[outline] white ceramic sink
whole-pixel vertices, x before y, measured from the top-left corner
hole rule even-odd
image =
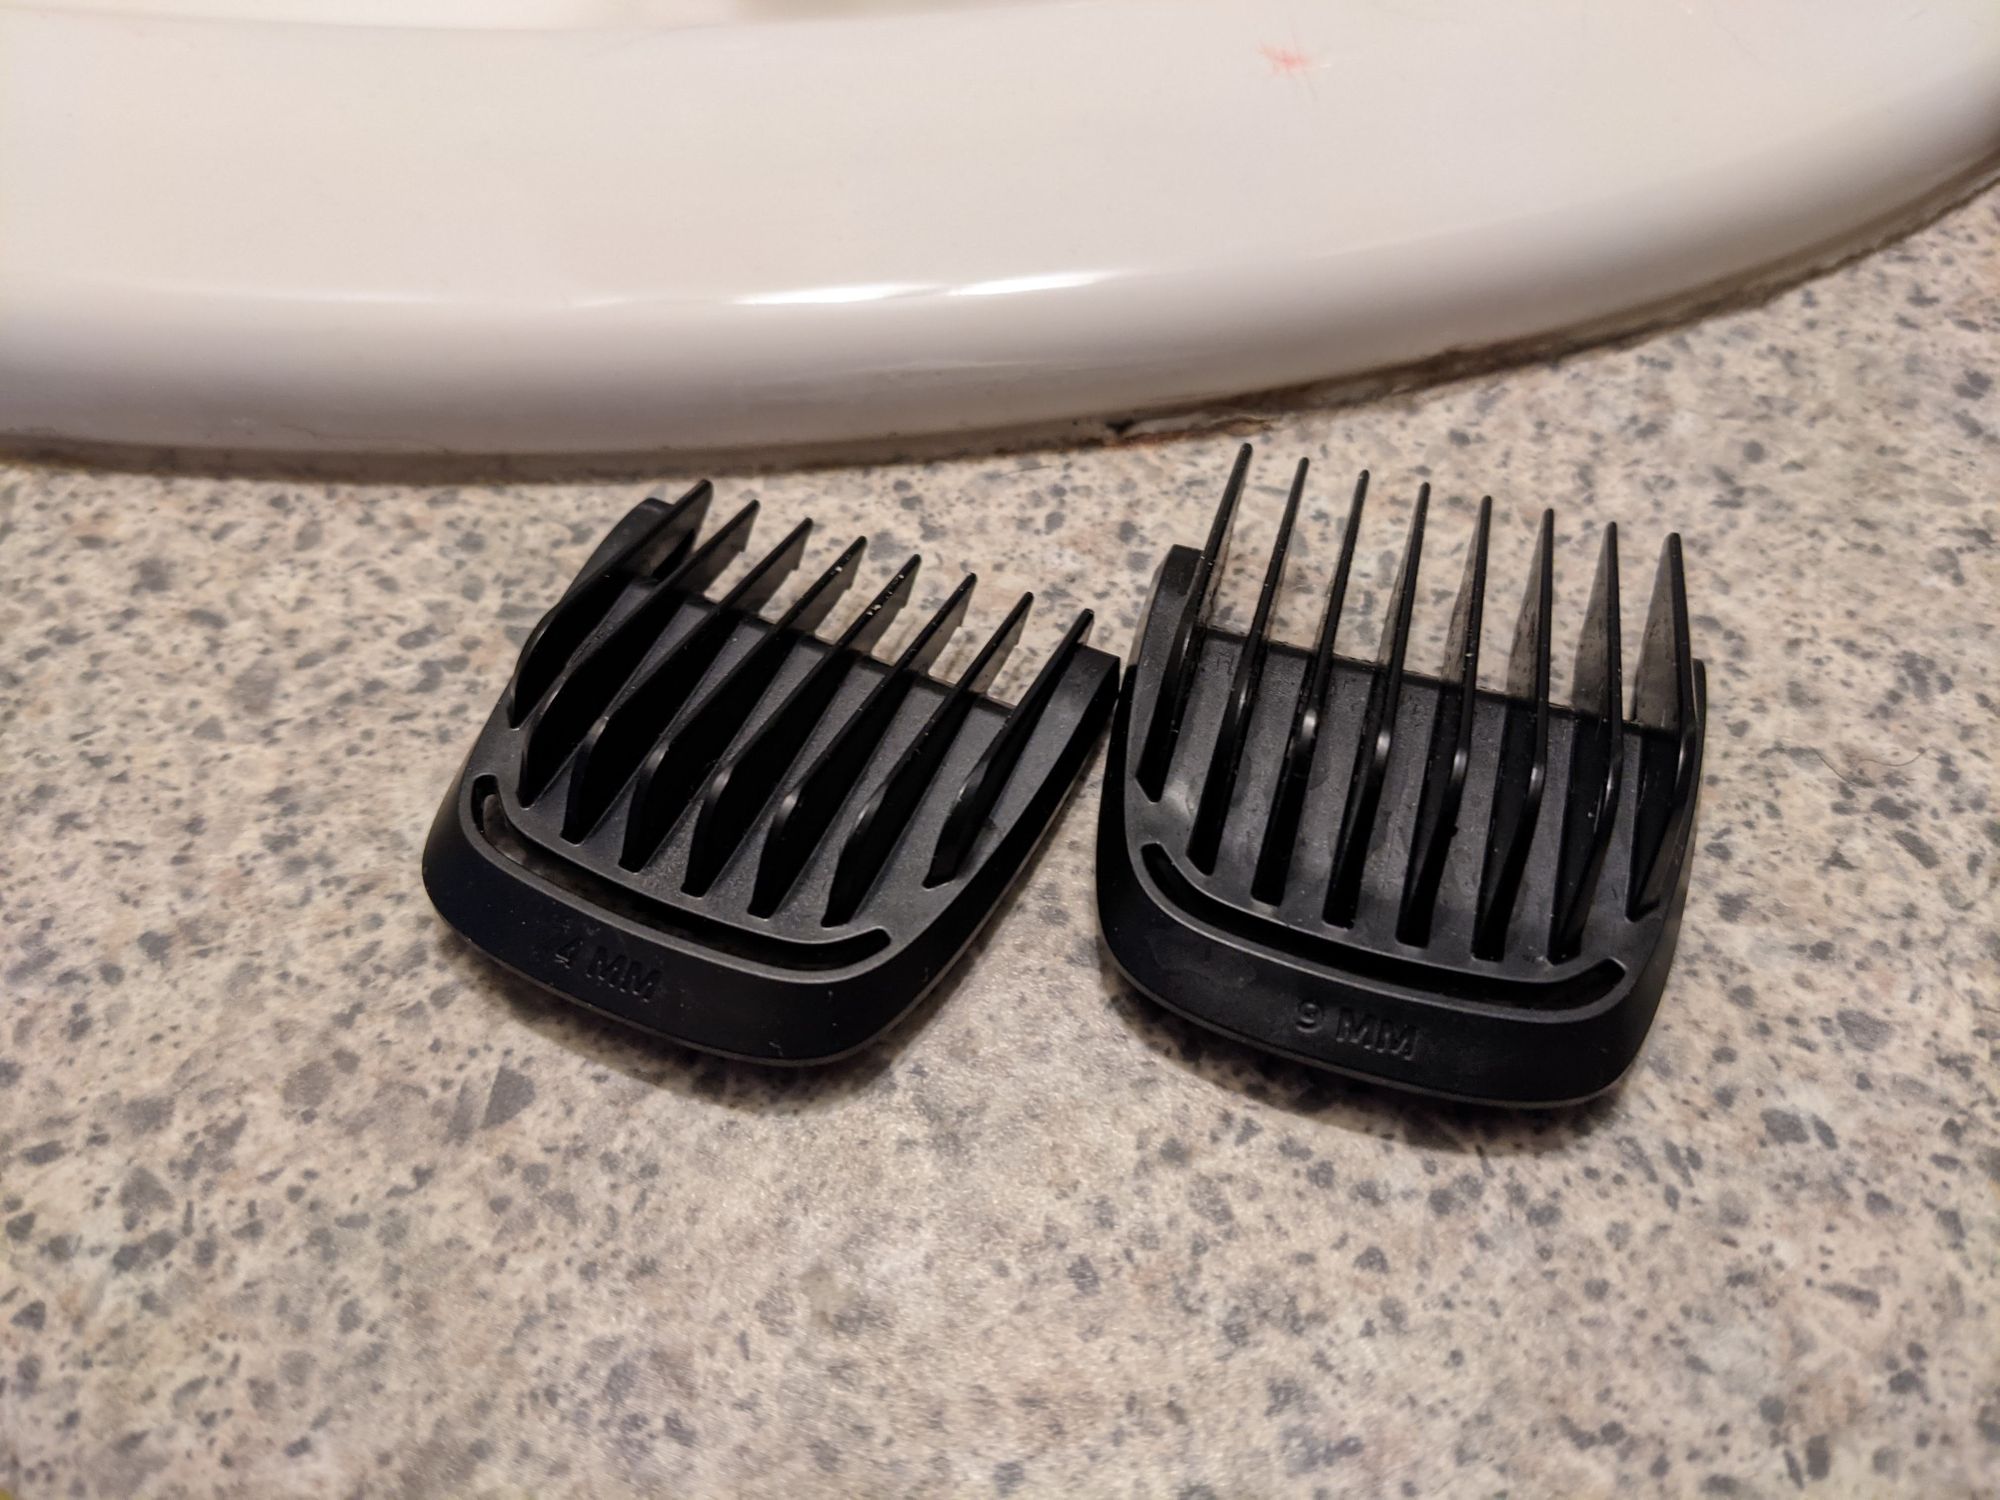
[[[373,451],[570,451],[759,445],[986,427],[1171,404],[1343,374],[1643,314],[1693,292],[1877,237],[1916,207],[1992,172],[2000,155],[2000,3],[1978,0],[997,0],[115,0],[22,7],[0,2],[0,432],[114,441]]]

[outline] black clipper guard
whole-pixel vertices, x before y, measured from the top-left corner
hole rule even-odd
[[[1119,700],[1100,815],[1097,880],[1102,930],[1111,955],[1134,986],[1176,1012],[1258,1047],[1366,1079],[1454,1098],[1521,1106],[1579,1101],[1613,1086],[1636,1057],[1661,997],[1683,912],[1703,746],[1704,671],[1691,657],[1680,538],[1670,536],[1660,559],[1629,718],[1622,709],[1616,529],[1607,526],[1576,660],[1574,709],[1549,702],[1553,512],[1545,512],[1503,694],[1477,689],[1491,500],[1482,502],[1438,677],[1409,672],[1405,661],[1429,492],[1420,490],[1376,663],[1335,654],[1368,478],[1359,480],[1313,648],[1272,642],[1268,626],[1308,468],[1299,463],[1247,637],[1209,626],[1216,577],[1250,459],[1241,449],[1204,549],[1173,546],[1162,565]]]
[[[526,642],[512,679],[440,809],[424,852],[425,887],[444,918],[501,964],[587,1007],[684,1044],[765,1063],[827,1062],[866,1044],[910,1010],[967,945],[1022,869],[1078,776],[1113,707],[1117,659],[1084,645],[1092,615],[1080,614],[1019,702],[1009,709],[984,694],[1022,629],[1033,596],[1023,596],[962,674],[946,683],[926,674],[964,617],[974,580],[968,575],[890,664],[869,654],[909,597],[919,560],[912,556],[828,644],[813,634],[856,580],[865,540],[851,545],[771,622],[758,614],[801,560],[812,523],[804,521],[715,601],[704,593],[748,543],[755,502],[698,541],[712,491],[705,481],[673,505],[648,498],[616,525]]]

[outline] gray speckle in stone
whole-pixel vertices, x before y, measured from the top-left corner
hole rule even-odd
[[[1771,1107],[1761,1112],[1765,1134],[1770,1141],[1783,1145],[1802,1143],[1808,1139],[1808,1128],[1797,1113]]]
[[[1926,870],[1936,869],[1942,860],[1932,844],[1914,831],[1906,829],[1894,830],[1893,838],[1900,845]]]
[[[232,706],[242,714],[253,717],[260,717],[270,714],[279,685],[279,675],[276,667],[266,664],[257,664],[245,668],[233,679],[228,697]]]
[[[1209,1177],[1196,1178],[1189,1192],[1188,1199],[1190,1207],[1203,1219],[1216,1226],[1227,1226],[1234,1222],[1234,1211],[1220,1183]]]
[[[1890,1024],[1880,1017],[1852,1008],[1844,1008],[1837,1013],[1837,1020],[1846,1039],[1858,1049],[1865,1052],[1873,1052],[1885,1044],[1891,1033]]]
[[[504,1066],[497,1071],[489,1091],[481,1124],[484,1129],[502,1125],[515,1118],[535,1100],[536,1090],[533,1081],[518,1071]]]
[[[442,927],[421,892],[419,853],[437,801],[534,622],[642,480],[209,475],[196,460],[150,472],[0,460],[0,798],[10,837],[0,881],[0,1427],[0,1487],[17,1495],[692,1496],[1327,1496],[2000,1494],[2000,1111],[1990,1087],[2000,834],[1995,342],[2000,326],[2000,197],[1988,194],[1891,249],[1752,307],[1622,344],[1352,404],[1318,392],[1230,403],[1228,434],[1198,416],[1097,445],[717,476],[720,505],[760,498],[769,527],[815,515],[815,548],[866,532],[885,578],[893,533],[930,553],[912,619],[968,565],[982,573],[972,626],[1025,588],[1097,609],[1099,644],[1123,652],[1165,546],[1200,541],[1241,425],[1260,447],[1219,603],[1245,619],[1293,459],[1311,456],[1315,479],[1277,613],[1281,638],[1311,636],[1355,468],[1374,469],[1348,649],[1371,653],[1415,484],[1429,476],[1446,507],[1495,496],[1489,640],[1507,640],[1540,506],[1557,505],[1558,695],[1605,520],[1621,523],[1629,669],[1659,544],[1680,530],[1714,718],[1682,946],[1641,1069],[1609,1100],[1532,1118],[1399,1098],[1255,1056],[1135,999],[1101,961],[1092,920],[1093,769],[1006,912],[914,1025],[831,1071],[776,1075],[633,1038],[505,977]],[[1419,665],[1441,653],[1465,527],[1438,527],[1409,647]],[[998,691],[1018,695],[1059,625],[1040,611]]]
[[[144,1167],[134,1167],[127,1177],[118,1192],[118,1202],[125,1211],[125,1227],[130,1230],[155,1210],[170,1210],[176,1205],[175,1197],[151,1171]]]
[[[122,1112],[127,1126],[137,1134],[151,1134],[164,1129],[173,1117],[175,1105],[172,1095],[154,1095],[134,1099],[126,1103]]]
[[[313,1108],[324,1102],[332,1089],[333,1076],[326,1062],[319,1058],[314,1058],[302,1064],[285,1078],[281,1096],[285,1104],[300,1109]]]

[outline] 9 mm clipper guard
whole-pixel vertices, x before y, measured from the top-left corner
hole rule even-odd
[[[1409,671],[1406,656],[1430,487],[1419,491],[1376,662],[1336,654],[1369,476],[1360,475],[1313,647],[1272,642],[1268,629],[1308,471],[1299,463],[1247,635],[1210,625],[1219,566],[1249,467],[1249,446],[1239,452],[1204,549],[1173,546],[1162,564],[1117,705],[1098,832],[1097,879],[1102,934],[1115,961],[1136,988],[1189,1019],[1290,1058],[1398,1087],[1480,1102],[1554,1106],[1609,1089],[1634,1061],[1662,996],[1685,900],[1705,727],[1704,669],[1691,655],[1680,538],[1668,537],[1658,567],[1628,715],[1623,711],[1616,526],[1607,526],[1576,657],[1574,707],[1550,703],[1553,511],[1544,513],[1502,694],[1478,689],[1491,500],[1482,501],[1438,676]]]

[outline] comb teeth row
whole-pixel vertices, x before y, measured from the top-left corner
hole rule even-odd
[[[703,897],[748,843],[766,809],[776,808],[755,867],[748,912],[766,918],[784,904],[822,843],[836,846],[823,926],[852,922],[910,829],[967,721],[1022,634],[1033,596],[1023,595],[962,675],[945,689],[905,749],[864,796],[853,796],[906,700],[963,622],[976,579],[966,576],[891,665],[875,664],[870,654],[909,601],[921,559],[912,555],[783,692],[771,696],[786,668],[840,606],[859,576],[867,540],[852,541],[742,650],[727,649],[800,566],[814,523],[802,520],[708,609],[692,603],[748,545],[758,506],[750,502],[697,545],[712,491],[705,481],[671,506],[658,506],[628,541],[586,570],[525,644],[506,705],[521,738],[515,792],[524,809],[534,807],[569,769],[561,804],[561,838],[579,844],[613,828],[618,866],[634,874],[648,870],[684,822],[690,826],[679,891]],[[926,886],[946,884],[962,871],[1056,687],[1087,641],[1093,616],[1083,611],[951,798],[944,826],[921,858]],[[881,674],[853,714],[816,754],[804,753],[843,688],[866,661]]]
[[[1396,902],[1395,937],[1418,948],[1429,942],[1448,858],[1460,837],[1484,837],[1470,940],[1474,957],[1503,958],[1537,832],[1550,768],[1550,682],[1554,512],[1544,511],[1508,662],[1496,746],[1476,768],[1475,727],[1493,502],[1482,498],[1435,685],[1427,747],[1398,722],[1408,671],[1407,651],[1425,537],[1430,487],[1418,491],[1350,761],[1326,772],[1346,785],[1327,865],[1305,869],[1307,793],[1321,750],[1343,613],[1369,480],[1365,471],[1357,482],[1315,641],[1288,715],[1290,727],[1261,828],[1240,830],[1256,847],[1251,896],[1276,905],[1298,881],[1324,879],[1320,915],[1332,928],[1350,928],[1357,919],[1371,857],[1383,844],[1383,795],[1398,757],[1421,754],[1422,773]],[[1623,803],[1635,804],[1627,915],[1635,918],[1661,901],[1693,802],[1690,746],[1699,733],[1680,541],[1670,536],[1662,551],[1629,721],[1650,730],[1639,758],[1640,794],[1621,803],[1627,721],[1621,702],[1617,532],[1606,526],[1576,658],[1574,732],[1561,798],[1558,869],[1548,923],[1548,957],[1559,961],[1577,954]],[[1194,777],[1194,811],[1183,852],[1195,869],[1213,875],[1232,814],[1245,800],[1245,751],[1271,648],[1270,623],[1307,476],[1303,460],[1294,474],[1247,636],[1240,643],[1205,770]],[[1249,446],[1239,453],[1170,634],[1156,694],[1139,739],[1136,782],[1148,799],[1161,799],[1180,748],[1214,606],[1217,580],[1248,470]],[[1475,768],[1491,785],[1483,828],[1461,828],[1460,811]]]

